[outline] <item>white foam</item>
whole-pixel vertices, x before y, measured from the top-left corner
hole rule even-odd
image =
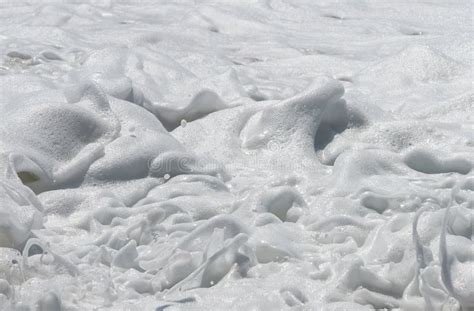
[[[162,2],[142,1],[37,2],[25,1],[5,2],[0,13],[0,250],[0,310],[156,310],[361,310],[384,309],[419,310],[469,310],[474,307],[473,270],[474,140],[472,86],[472,26],[470,12],[465,3],[433,1],[429,3],[281,1]]]

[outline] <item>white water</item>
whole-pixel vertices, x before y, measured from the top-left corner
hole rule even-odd
[[[474,308],[474,155],[474,110],[472,84],[472,4],[465,1],[257,1],[101,1],[5,1],[0,4],[0,267],[0,310],[323,310],[470,310]]]

